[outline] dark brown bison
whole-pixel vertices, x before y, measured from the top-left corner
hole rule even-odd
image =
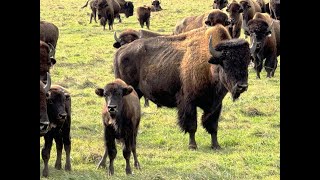
[[[119,4],[121,8],[120,7],[120,12],[118,13],[124,13],[126,18],[131,17],[129,16],[133,16],[134,8],[133,2],[129,1],[121,0],[117,0],[117,1]],[[121,19],[119,14],[119,22],[121,22]]]
[[[40,136],[44,136],[47,132],[49,129],[48,130],[49,124],[49,120],[47,112],[47,108],[46,95],[49,90],[51,85],[51,80],[50,75],[51,74],[47,73],[47,84],[45,84],[40,80],[40,115]]]
[[[134,87],[140,98],[144,96],[155,103],[164,106],[178,108],[178,123],[180,127],[185,133],[189,132],[189,148],[193,149],[197,148],[195,137],[195,133],[197,129],[197,107],[203,108],[202,125],[211,136],[211,147],[215,149],[220,147],[217,139],[218,121],[222,107],[222,101],[226,94],[230,91],[233,100],[239,99],[240,94],[247,90],[248,84],[248,67],[250,60],[250,56],[249,43],[242,39],[231,39],[227,29],[219,23],[211,28],[203,27],[178,35],[153,37],[145,39],[138,39],[130,43],[130,45],[119,48],[116,52],[114,58],[114,66],[116,78],[121,78],[128,84]]]
[[[40,40],[40,80],[45,83],[46,83],[47,79],[47,72],[50,72],[50,68],[56,63],[56,61],[52,56],[53,47],[48,45],[48,44],[43,41]]]
[[[260,73],[262,69],[264,60],[264,67],[267,72],[267,77],[273,77],[275,71],[277,67],[277,58],[280,54],[280,22],[271,18],[268,14],[264,13],[256,13],[253,19],[249,21],[247,29],[245,29],[245,33],[250,36],[251,45],[250,48],[251,53],[254,59],[254,69],[256,70],[257,76],[260,80]]]
[[[221,10],[227,6],[228,2],[228,0],[214,0],[213,3],[212,7],[214,8],[212,9],[220,9]]]
[[[136,139],[141,116],[141,109],[138,95],[133,88],[120,79],[115,79],[113,82],[109,83],[103,88],[96,88],[95,93],[100,97],[104,97],[105,101],[102,113],[102,118],[104,127],[104,131],[105,151],[103,156],[101,160],[98,165],[98,167],[106,167],[106,158],[108,155],[110,160],[109,169],[109,175],[114,175],[114,160],[117,154],[117,150],[115,144],[115,139],[120,140],[123,145],[123,155],[126,161],[126,169],[125,167],[126,174],[132,174],[130,163],[130,156],[132,151],[134,162],[134,166],[138,169],[140,169],[140,165],[137,158],[136,149]]]
[[[151,8],[146,6],[141,6],[137,8],[137,14],[138,20],[142,29],[144,26],[145,23],[148,29],[150,29],[150,20],[151,12]]]
[[[229,13],[230,21],[231,23],[228,28],[229,28],[229,32],[232,38],[239,38],[240,36],[243,19],[242,14],[243,10],[241,6],[237,1],[233,0],[227,7],[226,11]]]
[[[114,29],[113,28],[114,20],[115,17],[119,17],[120,7],[119,3],[115,0],[97,0],[97,9],[98,19],[100,20],[100,24],[102,25],[104,30],[107,23],[108,23],[109,29],[110,30]]]
[[[55,58],[55,51],[57,44],[57,43],[59,36],[59,31],[58,27],[54,24],[50,22],[44,21],[40,21],[40,40],[44,41],[45,42],[50,46],[52,50],[50,54],[50,57]]]
[[[269,5],[269,9],[271,17],[277,20],[280,20],[280,0],[270,0]]]
[[[97,13],[97,6],[98,0],[91,0],[87,0],[86,4],[80,8],[84,8],[87,7],[88,3],[90,4],[91,14],[90,15],[90,23],[92,23],[92,18],[94,18],[94,21],[97,23],[96,17]],[[88,2],[90,1],[90,3]]]
[[[52,85],[48,93],[47,103],[47,107],[48,115],[50,122],[50,129],[44,136],[45,143],[42,149],[42,158],[44,162],[43,176],[46,177],[49,175],[48,162],[50,158],[50,154],[53,140],[54,139],[56,143],[57,155],[55,166],[56,169],[61,170],[61,162],[62,152],[63,146],[66,153],[66,157],[65,170],[70,172],[71,168],[71,162],[70,158],[71,144],[70,132],[71,120],[71,98],[69,92],[64,88],[58,85]]]
[[[173,34],[178,34],[192,30],[198,28],[205,26],[213,26],[217,24],[221,24],[224,26],[228,26],[230,23],[230,21],[227,14],[224,12],[218,9],[214,9],[214,10],[207,11],[207,12],[201,15],[197,16],[193,16],[184,18],[184,19],[176,24]]]
[[[159,4],[161,4],[159,0],[153,0],[151,4],[152,4],[151,12],[152,11],[161,11],[162,9],[161,5]]]
[[[242,25],[246,24],[247,25],[249,20],[251,20],[255,14],[257,12],[261,12],[261,9],[258,3],[254,0],[240,0],[240,2],[239,2],[243,10],[242,17],[243,15],[243,20],[244,24]]]

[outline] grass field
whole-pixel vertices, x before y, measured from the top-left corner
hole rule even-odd
[[[49,163],[49,177],[40,179],[82,180],[107,179],[164,179],[168,180],[191,179],[280,179],[280,63],[274,77],[268,80],[264,69],[260,80],[255,78],[256,75],[252,67],[249,67],[249,86],[248,91],[242,94],[238,101],[233,102],[229,93],[223,101],[223,107],[219,124],[218,139],[222,148],[221,150],[210,150],[210,135],[200,126],[201,109],[198,109],[198,129],[196,135],[198,150],[192,151],[188,149],[188,135],[181,132],[177,124],[177,110],[168,108],[157,108],[155,104],[150,103],[150,107],[143,107],[144,100],[141,101],[143,115],[141,120],[137,142],[137,152],[141,167],[141,171],[134,169],[132,158],[133,175],[128,177],[125,173],[125,163],[120,144],[117,145],[118,152],[115,162],[115,175],[108,178],[106,169],[95,169],[104,151],[103,130],[101,118],[101,111],[103,100],[94,93],[95,87],[101,87],[114,79],[112,63],[116,49],[112,46],[114,42],[113,35],[114,31],[119,32],[127,28],[140,29],[136,14],[126,19],[122,14],[122,24],[115,20],[113,31],[105,30],[97,23],[89,24],[90,14],[89,7],[81,9],[87,0],[40,0],[40,19],[54,23],[59,27],[60,33],[56,51],[56,57],[57,63],[51,71],[52,83],[64,86],[71,92],[72,102],[72,125],[71,129],[72,143],[71,157],[72,171],[56,170],[54,166],[56,156],[55,143],[53,146]],[[150,30],[166,34],[171,34],[176,22],[187,16],[198,15],[211,9],[212,0],[161,0],[163,11],[152,13]],[[151,4],[151,0],[132,0],[135,6],[146,4]],[[42,175],[43,163],[40,152],[40,172]],[[63,151],[62,162],[64,168],[65,154]],[[40,141],[41,149],[44,143],[42,137]]]

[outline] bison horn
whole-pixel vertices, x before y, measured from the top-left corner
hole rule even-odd
[[[120,43],[120,40],[117,36],[115,31],[114,33],[114,38],[116,41],[116,42]]]
[[[50,43],[48,43],[49,47],[49,57],[50,57],[54,56],[52,55],[55,54],[55,50],[54,46]]]
[[[212,56],[216,58],[219,58],[222,54],[222,52],[221,51],[217,51],[212,45],[212,35],[210,35],[209,42],[209,50]]]
[[[51,86],[51,80],[50,73],[47,72],[47,82],[45,86],[44,87],[45,92],[46,94],[49,90]]]
[[[257,43],[256,42],[256,36],[257,35],[253,34],[253,39],[252,43],[250,47],[250,52],[252,55],[255,51]]]

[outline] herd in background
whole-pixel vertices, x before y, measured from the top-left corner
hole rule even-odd
[[[248,67],[251,60],[254,64],[254,68],[258,79],[264,66],[268,78],[273,77],[278,63],[277,58],[280,54],[280,0],[270,0],[269,4],[261,0],[231,0],[213,0],[212,9],[197,16],[186,17],[177,23],[172,34],[165,34],[144,30],[126,29],[118,35],[114,31],[114,42],[113,47],[117,49],[114,56],[114,70],[115,80],[107,84],[102,88],[95,88],[96,95],[105,99],[105,104],[102,114],[104,129],[105,152],[97,167],[105,167],[107,156],[110,160],[108,175],[114,175],[114,162],[117,152],[114,140],[119,139],[123,144],[123,155],[126,161],[126,174],[132,174],[130,163],[131,151],[133,155],[135,168],[140,169],[136,151],[136,139],[141,116],[140,98],[144,95],[146,107],[150,99],[159,107],[164,106],[178,109],[178,124],[182,131],[189,134],[189,149],[197,149],[195,134],[197,127],[197,107],[203,108],[202,125],[211,136],[211,146],[214,150],[220,148],[217,138],[218,122],[222,108],[222,101],[227,93],[230,92],[234,101],[248,88]],[[53,138],[56,142],[57,154],[55,169],[61,169],[61,158],[63,146],[66,153],[66,159],[65,170],[71,170],[70,154],[71,148],[70,132],[71,120],[71,99],[70,94],[64,87],[52,84],[50,76],[50,68],[56,63],[55,52],[59,35],[58,27],[49,22],[40,21],[40,136],[44,137],[45,142],[42,151],[42,158],[44,162],[43,176],[48,177],[48,164]],[[125,14],[126,18],[133,16],[134,6],[131,1],[119,0],[88,0],[82,8],[86,8],[89,3],[91,10],[90,23],[98,17],[103,28],[108,24],[109,30],[113,29],[114,18],[118,18],[120,23],[122,22],[120,14]],[[142,29],[146,25],[149,30],[151,12],[163,10],[158,0],[153,0],[150,6],[145,5],[136,8],[138,19]],[[246,37],[250,37],[249,41],[239,38],[242,29]]]

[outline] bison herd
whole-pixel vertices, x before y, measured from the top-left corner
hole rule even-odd
[[[106,157],[110,159],[108,175],[114,175],[114,160],[117,154],[115,139],[123,143],[123,156],[126,162],[125,174],[132,174],[130,163],[130,155],[133,154],[135,167],[140,170],[140,165],[137,157],[136,142],[141,115],[140,98],[145,97],[145,107],[150,99],[159,107],[163,106],[177,109],[178,119],[178,124],[182,131],[189,134],[189,149],[197,149],[195,134],[197,130],[197,106],[203,110],[201,118],[202,125],[211,137],[211,149],[220,149],[217,138],[219,117],[222,109],[222,102],[228,91],[235,102],[248,88],[248,67],[252,60],[257,78],[260,79],[260,73],[264,66],[268,78],[273,78],[278,62],[277,58],[280,54],[280,0],[271,0],[267,4],[262,0],[213,0],[212,9],[195,16],[186,17],[176,23],[172,34],[165,34],[144,30],[136,30],[128,28],[118,35],[114,31],[114,42],[113,47],[117,49],[114,55],[113,63],[115,80],[106,84],[103,88],[95,88],[95,94],[105,100],[102,112],[102,119],[104,130],[105,152],[97,167],[106,167]],[[55,169],[61,169],[61,157],[63,147],[66,153],[65,170],[70,171],[71,167],[70,155],[71,147],[70,131],[71,123],[71,95],[64,87],[52,83],[50,70],[57,62],[55,56],[59,32],[58,27],[50,22],[40,20],[40,136],[44,138],[44,146],[42,150],[42,158],[44,162],[43,176],[48,177],[48,164],[53,138],[56,142],[57,154]],[[134,5],[131,1],[119,0],[88,0],[82,9],[89,4],[91,9],[90,23],[98,17],[103,28],[108,24],[109,30],[113,29],[114,18],[118,18],[121,24],[120,14],[124,14],[126,18],[134,15]],[[163,10],[158,0],[154,0],[150,5],[141,6],[136,8],[139,23],[142,29],[146,25],[149,30],[151,12]],[[245,35],[247,39],[240,38],[241,29]]]

